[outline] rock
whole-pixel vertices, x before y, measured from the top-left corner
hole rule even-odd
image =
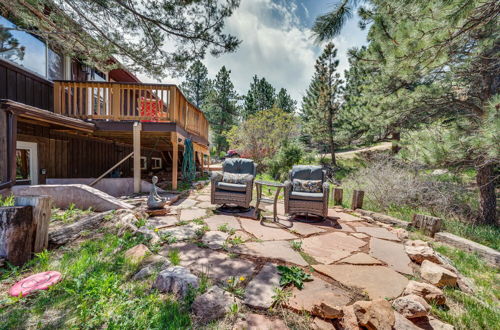
[[[298,312],[306,311],[314,315],[323,316],[323,311],[319,308],[323,302],[327,306],[346,306],[352,299],[351,293],[342,288],[333,285],[324,281],[318,277],[313,276],[311,281],[304,282],[304,286],[302,290],[295,287],[292,290],[292,295],[286,303],[286,306],[295,311]],[[318,311],[318,315],[314,313]]]
[[[350,287],[356,287],[366,292],[371,299],[382,299],[386,298],[391,299],[399,296],[408,284],[408,279],[404,276],[387,267],[381,266],[344,265],[313,265],[312,267],[317,271],[330,277],[344,285]]]
[[[311,311],[311,314],[319,316],[325,319],[333,319],[342,318],[344,314],[343,311],[342,307],[336,306],[332,306],[323,302],[319,304],[314,305]]]
[[[229,236],[229,234],[224,232],[218,231],[210,231],[205,233],[202,239],[202,242],[212,249],[222,249],[226,241]]]
[[[401,240],[407,239],[409,236],[408,231],[402,228],[393,228],[391,231],[396,234],[397,237]]]
[[[454,330],[454,327],[451,325],[443,322],[431,316],[427,316],[429,317],[425,317],[412,319],[412,321],[418,328],[419,329],[440,330]]]
[[[353,309],[359,324],[369,329],[378,330],[392,330],[395,320],[394,312],[391,305],[388,301],[383,299],[371,301],[359,301],[353,304]]]
[[[404,247],[401,243],[393,242],[388,241],[376,238],[371,238],[370,243],[370,250],[369,252],[371,256],[388,264],[388,266],[398,272],[409,275],[413,275],[413,271],[410,265],[411,261],[405,251]]]
[[[408,318],[413,318],[427,316],[428,311],[430,310],[430,306],[425,300],[425,299],[419,296],[412,294],[413,295],[408,295],[395,299],[392,304],[395,310],[405,317]]]
[[[142,261],[142,265],[151,265],[155,266],[161,264],[165,265],[166,264],[170,265],[170,261],[165,257],[160,255],[153,254],[148,256]]]
[[[399,313],[395,311],[394,313],[395,319],[394,329],[397,330],[420,330],[422,329],[416,326],[416,325]]]
[[[188,223],[190,224],[184,225],[162,230],[160,230],[160,234],[163,235],[168,235],[171,237],[175,237],[177,241],[182,241],[191,239],[196,238],[198,234],[198,230],[202,230],[202,226],[192,223]]]
[[[272,227],[272,224],[270,224],[265,226],[261,225],[260,221],[253,220],[249,219],[241,220],[241,225],[245,231],[250,233],[258,239],[266,241],[284,240],[291,239],[295,239],[298,237],[281,228],[276,227]]]
[[[451,286],[457,286],[457,275],[451,271],[439,265],[434,263],[427,260],[423,260],[420,271],[421,277],[430,283],[438,287]]]
[[[198,278],[194,275],[186,268],[179,266],[173,266],[166,269],[160,272],[153,286],[153,287],[164,293],[172,293],[177,295],[182,298],[186,296],[191,287],[193,289],[198,289]]]
[[[344,314],[340,322],[344,330],[345,329],[354,330],[361,329],[358,323],[358,321],[356,315],[355,316],[353,305],[348,305],[350,306],[344,306],[343,309],[343,314]]]
[[[370,236],[382,239],[390,240],[395,241],[400,241],[400,240],[396,234],[390,231],[385,228],[371,227],[357,227],[356,230],[358,232],[364,233]],[[382,224],[382,226],[389,226],[386,228],[391,228],[390,225]]]
[[[366,242],[357,238],[348,235],[342,232],[333,232],[325,234],[306,238],[303,241],[302,247],[304,251],[312,256],[316,261],[326,264],[330,264],[346,257],[354,252],[358,252],[361,247],[366,245]]]
[[[151,252],[146,245],[143,244],[139,244],[129,249],[125,252],[124,256],[126,260],[132,263],[139,263],[146,257],[151,254]]]
[[[330,217],[339,219],[343,221],[349,222],[356,221],[360,221],[362,220],[360,217],[352,215],[348,213],[345,213],[351,211],[352,213],[352,210],[346,209],[344,210],[345,212],[335,210],[333,209],[329,209],[328,212],[328,216]]]
[[[424,260],[428,260],[437,264],[441,263],[439,259],[435,253],[433,249],[427,246],[410,246],[406,245],[405,248],[406,253],[407,253],[411,260],[419,264],[421,264]]]
[[[414,281],[410,281],[406,287],[403,293],[405,295],[409,295],[414,294],[419,296],[425,299],[429,303],[434,303],[438,305],[443,305],[446,303],[446,299],[442,290],[441,290],[435,286],[425,283]]]
[[[289,241],[267,241],[263,242],[250,242],[238,245],[233,248],[233,251],[240,254],[250,255],[260,257],[274,259],[278,259],[287,262],[302,266],[307,266],[308,264],[297,251],[293,250],[290,245]]]
[[[422,246],[427,247],[429,246],[427,242],[420,240],[409,240],[405,242],[405,246],[410,246],[415,247]]]
[[[256,308],[268,309],[274,302],[273,296],[275,295],[274,289],[279,287],[280,276],[275,265],[271,263],[266,263],[256,277],[252,279],[246,288],[244,301],[246,305]]]
[[[228,228],[228,229],[241,230],[241,226],[237,218],[233,216],[225,215],[215,215],[204,219],[204,220],[210,229],[211,230],[220,230],[221,226]]]
[[[132,278],[132,280],[139,281],[137,280],[142,280],[150,276],[154,273],[155,270],[153,266],[149,265],[151,266],[147,266],[138,271]]]
[[[150,244],[156,244],[160,242],[161,240],[159,236],[152,230],[147,228],[148,227],[142,226],[144,227],[140,227],[137,231],[137,233],[141,233],[147,239]]]
[[[313,329],[318,330],[335,330],[335,328],[331,322],[327,321],[317,317],[315,317],[313,321],[313,326],[312,324]]]
[[[386,330],[392,329],[395,322],[395,317],[391,305],[387,300],[383,299],[377,299],[379,300],[367,301],[360,301],[356,302],[352,305],[354,313],[358,321],[358,324],[365,327],[369,329]]]
[[[272,319],[263,315],[253,313],[249,314],[246,314],[243,319],[240,320],[234,325],[233,330],[285,330],[289,329],[282,320],[278,319]]]
[[[344,263],[360,265],[382,265],[384,264],[380,261],[372,257],[365,253],[361,252],[350,256],[346,258],[339,261],[338,263]]]
[[[192,305],[192,310],[195,317],[199,323],[207,323],[220,318],[224,317],[228,309],[231,304],[236,303],[235,298],[227,292],[220,288],[216,286],[211,286],[205,293],[201,295],[196,298]]]

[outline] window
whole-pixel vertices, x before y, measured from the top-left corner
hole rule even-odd
[[[64,77],[64,60],[63,56],[53,51],[52,49],[48,48],[48,78],[51,80],[62,80]]]
[[[146,170],[147,168],[147,157],[142,156],[140,162],[141,170]],[[132,158],[133,160],[133,157]]]
[[[152,162],[152,169],[161,169],[162,167],[162,160],[161,158],[153,157],[151,158]]]

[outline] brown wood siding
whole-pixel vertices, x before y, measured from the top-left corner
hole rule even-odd
[[[18,141],[34,142],[38,143],[39,170],[46,169],[46,175],[39,173],[39,183],[44,184],[47,178],[84,178],[97,177],[113,166],[119,161],[132,152],[132,146],[92,137],[87,137],[79,135],[52,130],[48,127],[41,126],[23,122],[19,122],[17,130],[18,134]],[[133,175],[132,170],[133,162],[131,158],[124,163],[118,168],[122,173],[121,177],[130,177]],[[150,157],[161,157],[160,151],[153,151],[149,149],[142,149],[142,155],[148,157],[148,164],[151,164]]]
[[[0,99],[8,99],[46,110],[53,111],[54,107],[53,96],[53,83],[12,63],[2,59],[0,59]]]

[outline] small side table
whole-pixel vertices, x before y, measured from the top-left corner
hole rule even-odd
[[[283,187],[284,189],[284,184],[280,183],[264,181],[256,180],[258,181],[255,181],[257,196],[256,209],[257,211],[261,202],[264,203],[273,204],[273,219],[275,223],[278,220],[277,213],[277,203],[280,192]],[[276,189],[275,196],[274,194],[274,199],[267,198],[263,198],[262,195],[262,187],[264,186],[275,187]]]

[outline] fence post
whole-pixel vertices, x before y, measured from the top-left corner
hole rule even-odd
[[[354,211],[355,210],[359,208],[362,208],[363,204],[364,192],[365,191],[355,190],[354,189],[352,199],[352,203],[351,207]]]
[[[334,188],[333,198],[334,200],[334,205],[341,205],[343,200],[343,189],[341,188]]]
[[[440,231],[442,224],[442,219],[435,217],[425,215],[415,214],[414,213],[411,225],[412,227],[423,230],[424,233],[429,236],[434,237],[435,233]]]

